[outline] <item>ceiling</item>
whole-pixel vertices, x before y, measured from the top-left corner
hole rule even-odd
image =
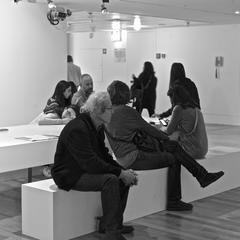
[[[166,27],[172,27],[200,25],[235,24],[240,24],[240,15],[236,15],[235,11],[240,10],[240,0],[110,0],[105,5],[110,13],[104,15],[100,13],[102,0],[53,0],[56,5],[72,10],[72,16],[67,18],[69,29],[73,32],[81,32],[102,31],[111,30],[111,24],[113,19],[120,19],[122,29],[132,30],[133,20],[135,15],[139,15],[144,29],[148,29]],[[24,0],[26,1],[46,4],[48,0]]]

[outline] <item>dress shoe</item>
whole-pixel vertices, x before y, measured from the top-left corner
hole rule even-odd
[[[128,234],[134,231],[134,227],[130,225],[122,225],[120,229],[119,229],[122,235],[123,234]]]
[[[105,234],[104,235],[101,239],[102,240],[128,240],[123,236],[121,234],[121,232],[120,234],[118,230],[117,232],[108,232]]]
[[[120,233],[123,234],[128,234],[134,231],[134,227],[130,225],[122,225],[121,228],[119,228]],[[105,229],[101,227],[103,226],[99,225],[99,227],[98,232],[101,233],[105,233]]]
[[[220,172],[212,173],[207,173],[204,177],[199,179],[199,182],[201,186],[202,187],[204,188],[216,181],[224,175],[224,172],[222,171],[218,171]]]
[[[170,211],[189,211],[193,209],[193,205],[189,203],[186,203],[180,200],[178,201],[168,201],[167,206],[167,210]]]

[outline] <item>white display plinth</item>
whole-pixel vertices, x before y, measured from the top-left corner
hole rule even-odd
[[[57,189],[52,179],[36,182],[22,185],[22,233],[41,240],[66,240],[86,234],[91,232],[96,231],[96,221],[95,217],[101,215],[101,204],[99,192],[85,192],[71,191],[67,192]],[[161,211],[166,209],[166,194],[167,168],[155,170],[138,171],[139,177],[139,184],[130,189],[128,201],[124,217],[124,221],[132,220],[143,216]],[[182,168],[182,184],[183,200],[187,202],[196,200],[240,186],[240,180],[239,176],[240,163],[239,159],[240,153],[233,153],[226,156],[212,156],[199,162],[210,171],[217,171],[222,170],[226,173],[222,178],[208,187],[203,189],[192,175]]]

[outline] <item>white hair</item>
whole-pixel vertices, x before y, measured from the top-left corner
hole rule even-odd
[[[107,106],[108,108],[110,104],[111,106],[111,102],[109,94],[106,92],[95,92],[91,94],[83,106],[82,105],[81,112],[87,112],[94,113],[92,112],[99,113],[103,113],[105,110]]]

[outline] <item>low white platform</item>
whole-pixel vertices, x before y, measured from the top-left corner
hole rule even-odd
[[[83,192],[73,191],[67,192],[57,189],[52,179],[36,182],[22,185],[22,233],[41,240],[65,240],[69,239],[92,232],[96,230],[96,222],[95,217],[101,215],[100,193],[90,192]],[[150,214],[160,211],[165,210],[166,202],[166,185],[167,169],[143,171],[138,171],[139,177],[139,185],[131,188],[129,195],[128,202],[124,217],[124,221],[128,221]],[[203,198],[240,186],[240,180],[239,176],[240,162],[239,160],[240,152],[228,154],[220,156],[210,156],[206,159],[199,162],[210,171],[216,171],[221,170],[225,171],[225,175],[219,181],[204,189],[201,188],[196,180],[182,167],[182,184],[183,200],[188,202]]]

